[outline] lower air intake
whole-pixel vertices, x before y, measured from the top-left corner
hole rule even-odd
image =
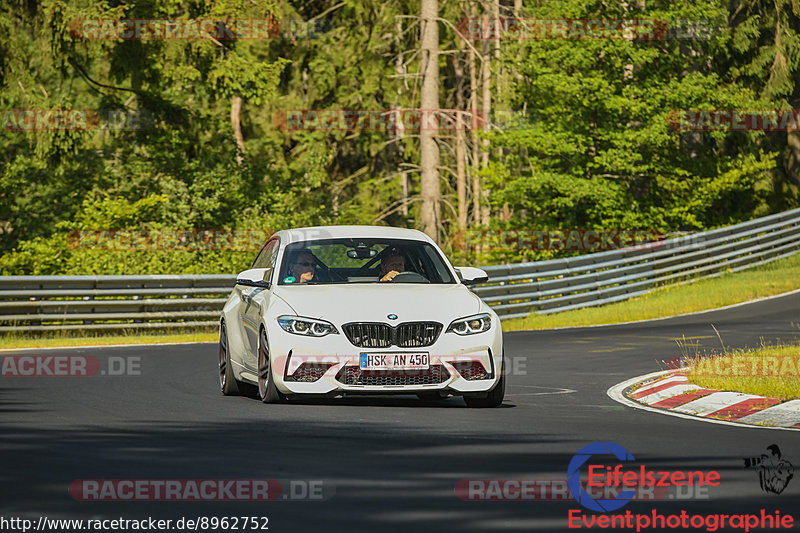
[[[381,386],[399,386],[422,385],[441,384],[451,377],[443,365],[433,365],[427,369],[382,371],[378,370],[362,371],[358,366],[346,366],[337,376],[337,380],[346,385]]]

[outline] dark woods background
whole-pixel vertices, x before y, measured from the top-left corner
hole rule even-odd
[[[475,264],[549,258],[566,252],[526,250],[464,250],[464,231],[493,228],[596,228],[647,229],[666,235],[729,224],[797,206],[800,181],[800,134],[793,132],[682,131],[669,127],[677,109],[800,109],[800,3],[789,1],[654,1],[608,2],[579,0],[497,1],[366,0],[278,2],[258,0],[103,2],[92,0],[0,0],[0,107],[5,121],[0,132],[0,274],[43,274],[231,273],[248,267],[256,251],[196,250],[113,251],[76,245],[68,236],[81,229],[274,229],[317,224],[379,224],[426,229],[452,257]],[[422,176],[420,131],[290,131],[275,122],[280,110],[307,109],[385,110],[420,107],[424,91],[444,109],[478,110],[491,118],[486,128],[437,132],[438,161]],[[462,20],[480,18],[659,19],[685,28],[653,40],[603,39],[472,39],[456,33]],[[85,40],[75,30],[75,20],[134,18],[177,19],[270,19],[278,19],[282,30],[269,39]],[[90,130],[14,130],[8,110],[101,109],[99,123]],[[438,55],[423,40],[423,3],[438,14]],[[437,59],[438,79],[422,80],[426,57]],[[113,126],[110,116],[137,117],[131,123]]]

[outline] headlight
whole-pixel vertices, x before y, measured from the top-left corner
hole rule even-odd
[[[329,334],[339,334],[334,325],[329,322],[325,321],[302,317],[292,316],[282,316],[277,319],[282,329],[293,334],[317,337],[322,337]]]
[[[491,326],[491,318],[488,313],[484,313],[464,318],[458,319],[452,322],[447,329],[446,332],[452,332],[461,335],[470,335],[484,332],[489,330]]]

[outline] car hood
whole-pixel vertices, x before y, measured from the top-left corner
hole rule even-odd
[[[311,285],[275,286],[274,293],[286,302],[300,316],[326,320],[339,324],[354,321],[386,321],[389,314],[397,315],[397,323],[409,321],[438,321],[447,326],[452,319],[478,313],[482,305],[481,300],[462,284],[376,284]]]

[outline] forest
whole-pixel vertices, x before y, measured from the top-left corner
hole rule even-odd
[[[800,5],[796,1],[712,0],[675,1],[507,0],[216,0],[97,1],[93,0],[0,0],[0,273],[4,275],[233,273],[247,268],[272,230],[313,225],[365,224],[417,228],[431,236],[450,257],[471,265],[533,261],[587,252],[517,240],[509,245],[505,236],[527,235],[594,231],[673,236],[731,224],[800,205]]]

